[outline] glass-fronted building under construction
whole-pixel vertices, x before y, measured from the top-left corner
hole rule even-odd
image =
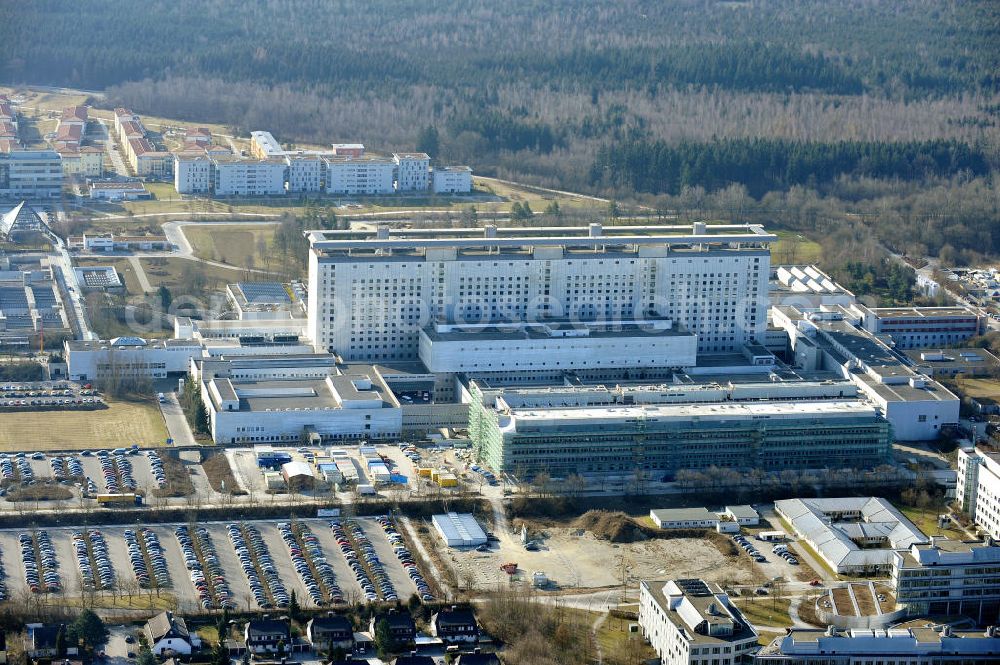
[[[526,478],[544,472],[555,478],[571,475],[634,476],[638,468],[650,480],[670,479],[678,470],[717,467],[738,469],[819,469],[835,467],[873,468],[890,461],[892,433],[889,424],[871,404],[835,393],[825,399],[820,384],[813,399],[802,399],[802,383],[798,400],[776,399],[781,393],[767,383],[760,386],[761,395],[755,398],[729,386],[686,387],[682,392],[669,386],[609,390],[603,387],[488,390],[471,381],[468,387],[470,398],[470,436],[478,459],[495,470]]]

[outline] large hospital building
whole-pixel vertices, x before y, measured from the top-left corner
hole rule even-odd
[[[498,473],[621,476],[668,479],[680,471],[711,467],[781,469],[872,468],[888,462],[893,440],[932,440],[958,419],[958,398],[893,351],[891,336],[874,334],[863,325],[868,311],[812,266],[771,269],[769,247],[776,238],[757,225],[694,225],[681,226],[602,226],[538,228],[389,229],[306,232],[310,244],[308,285],[239,285],[235,320],[177,326],[177,338],[194,365],[262,346],[257,352],[281,357],[228,360],[226,375],[197,372],[218,442],[281,443],[303,438],[344,441],[419,436],[443,428],[467,429],[476,459]],[[67,348],[71,374],[92,374],[87,357],[99,363],[108,353],[103,342],[91,349]],[[166,362],[167,346],[146,345],[134,363],[142,369]],[[286,369],[248,377],[245,364],[258,361]],[[774,304],[769,301],[775,279],[791,293]]]
[[[478,338],[482,326],[534,323],[560,325],[569,322],[625,322],[649,319],[665,320],[697,337],[698,353],[736,351],[762,337],[766,326],[770,243],[776,239],[758,226],[610,227],[593,224],[582,228],[498,228],[399,230],[382,227],[375,231],[318,231],[310,233],[308,331],[318,351],[336,353],[345,360],[416,360],[419,356],[422,329],[454,336],[464,331]]]

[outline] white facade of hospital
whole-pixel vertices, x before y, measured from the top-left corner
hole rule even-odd
[[[376,232],[310,232],[308,334],[319,351],[335,352],[347,360],[415,359],[419,356],[420,329],[433,324],[568,320],[612,322],[647,318],[668,319],[698,338],[698,352],[734,352],[763,337],[767,316],[768,245],[775,238],[757,226],[669,227],[614,227],[606,230],[597,224],[582,228],[390,230],[384,227]]]
[[[498,327],[442,325],[421,330],[419,334],[419,358],[431,372],[440,373],[566,370],[689,367],[697,363],[697,339],[693,334],[675,331],[670,320],[661,320],[654,322],[622,322],[617,326],[598,327],[579,324],[569,336],[563,328],[544,324],[502,326]]]
[[[956,491],[956,497],[962,508],[976,524],[993,538],[1000,539],[1000,454],[987,452],[976,449],[959,449],[958,454],[958,467]]]

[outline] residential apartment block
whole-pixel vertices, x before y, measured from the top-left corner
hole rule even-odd
[[[447,166],[445,167],[435,167],[432,171],[431,175],[432,181],[432,189],[434,193],[469,193],[472,188],[472,169],[467,166]]]
[[[88,108],[83,106],[72,106],[64,110],[57,126],[56,137],[51,141],[51,145],[61,157],[63,174],[80,176],[88,178],[100,178],[103,174],[103,152],[100,148],[82,145],[88,119]]]
[[[286,189],[289,194],[296,193],[316,193],[322,191],[325,173],[325,164],[320,157],[312,155],[286,155],[284,158],[286,166]]]
[[[104,155],[102,150],[94,146],[84,146],[80,147],[66,147],[58,148],[57,151],[60,156],[62,164],[63,175],[76,175],[86,178],[102,178],[104,171],[103,167]]]
[[[418,359],[421,328],[439,324],[491,324],[557,321],[614,322],[648,318],[668,319],[680,329],[697,335],[699,352],[734,352],[762,337],[766,326],[769,244],[775,237],[758,226],[613,227],[606,229],[597,224],[580,228],[447,229],[310,232],[309,332],[317,349],[336,353],[349,360]]]
[[[668,581],[643,581],[640,585],[639,625],[643,635],[656,652],[662,665],[737,665],[745,662],[756,649],[758,636],[756,630],[718,585],[697,579],[680,579]]]
[[[386,158],[367,156],[360,157],[342,156],[332,156],[324,158],[326,165],[326,192],[330,194],[357,195],[378,195],[392,193],[395,168],[394,162]]]
[[[282,159],[286,165],[284,191],[290,194],[324,192],[331,195],[364,196],[384,195],[396,192],[428,191],[435,187],[434,191],[452,193],[471,191],[471,170],[467,167],[442,167],[436,177],[432,179],[429,157],[423,153],[395,153],[389,158],[366,155],[364,145],[360,143],[344,143],[332,144],[329,150],[285,149],[269,131],[251,131],[250,154],[254,159],[262,161]],[[207,191],[190,186],[186,176],[175,180],[179,193],[222,193],[212,190]],[[179,159],[191,158],[178,155]]]
[[[219,196],[255,196],[276,195],[285,194],[285,176],[286,164],[283,158],[271,158],[259,161],[231,158],[213,158],[213,193]]]
[[[173,155],[168,152],[158,150],[146,135],[146,129],[142,124],[139,116],[130,110],[123,108],[117,108],[114,112],[114,125],[120,146],[137,177],[165,178],[170,176],[173,165]]]
[[[425,191],[429,189],[430,185],[429,175],[430,171],[430,157],[425,153],[393,153],[393,161],[396,165],[395,180],[395,191],[402,192]]]
[[[395,165],[391,160],[379,157],[345,157],[336,156],[323,158],[326,165],[326,190],[328,194],[366,195],[391,194]]]
[[[934,538],[928,543],[912,544],[909,549],[895,551],[891,572],[891,579],[895,592],[897,607],[904,607],[913,615],[966,615],[981,625],[996,625],[1000,617],[1000,547],[988,543],[952,541],[946,538]]]
[[[284,156],[285,152],[283,148],[270,132],[262,131],[251,131],[250,154],[257,159],[266,159],[272,157]]]
[[[213,166],[212,159],[203,151],[176,154],[174,160],[174,182],[175,190],[181,194],[209,194],[213,192]]]

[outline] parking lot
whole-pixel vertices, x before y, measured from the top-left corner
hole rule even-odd
[[[162,468],[162,455],[154,451],[144,451],[130,448],[111,451],[82,451],[78,453],[0,453],[0,482],[6,489],[15,484],[26,485],[53,482],[62,484],[72,491],[77,500],[82,493],[92,496],[102,493],[138,492],[150,495],[152,490],[165,487],[168,480]]]
[[[0,384],[0,410],[10,410],[31,409],[35,410],[93,408],[103,405],[103,400],[95,390],[70,382],[30,382],[26,383],[12,383]]]
[[[801,578],[813,577],[813,572],[809,565],[799,557],[789,543],[785,542],[781,543],[764,541],[760,540],[751,534],[742,534],[740,542],[734,538],[734,542],[742,549],[741,559],[753,562],[752,566],[754,581],[761,583],[780,578],[789,581],[807,581]],[[757,552],[756,558],[751,552]]]
[[[301,606],[330,605],[330,594],[324,594],[318,604],[297,568],[290,549],[282,537],[278,524],[290,524],[279,520],[257,520],[245,522],[214,522],[191,525],[171,524],[0,530],[0,550],[6,591],[14,597],[29,591],[53,597],[78,596],[86,592],[109,596],[156,588],[175,597],[178,610],[195,611],[204,608],[175,531],[185,526],[190,534],[203,527],[212,544],[222,580],[207,583],[215,588],[224,583],[234,609],[261,610],[260,594],[255,594],[230,535],[231,524],[247,539],[247,547],[254,550],[249,534],[257,533],[273,567],[273,577],[260,576],[266,587],[264,597],[269,604],[275,602],[274,581],[289,594],[294,591]],[[306,519],[291,524],[306,527],[314,537],[310,573],[319,569],[314,564],[325,561],[339,592],[338,600],[346,603],[365,602],[366,596],[348,557],[344,555],[328,519]],[[395,552],[386,531],[375,518],[357,518],[352,521],[368,541],[389,586],[379,587],[376,600],[392,599],[386,589],[403,601],[418,590],[413,574],[423,580],[421,572],[409,572],[416,564],[406,565]],[[350,542],[367,575],[375,576],[375,568],[361,553],[363,545],[355,538]],[[256,549],[253,571],[264,572],[262,549]],[[58,583],[45,593],[44,581],[57,579],[50,574],[58,575]],[[201,555],[196,565],[203,564],[208,553],[199,547]],[[46,539],[51,545],[51,553],[44,552]],[[21,547],[22,534],[29,544]]]

